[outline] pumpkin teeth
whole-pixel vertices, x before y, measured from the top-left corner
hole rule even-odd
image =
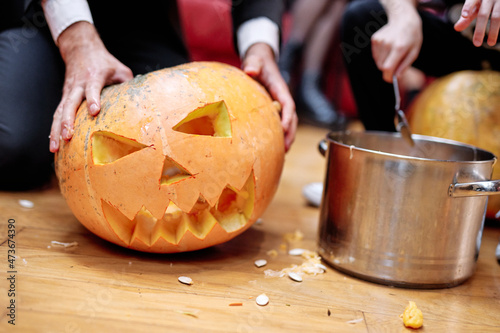
[[[214,217],[208,210],[204,210],[199,213],[195,214],[194,216],[190,216],[190,222],[188,228],[189,231],[199,239],[204,239],[212,229],[218,221]]]
[[[134,220],[135,222],[135,227],[132,234],[130,243],[132,243],[136,240],[139,240],[146,244],[146,245],[151,246],[151,237],[153,230],[157,224],[157,220],[146,208],[142,207],[143,208],[139,211]]]
[[[170,202],[165,214],[161,220],[158,220],[157,225],[156,225],[151,238],[151,243],[154,244],[161,238],[165,239],[168,242],[174,244],[178,244],[180,240],[188,229],[189,219],[173,202]]]
[[[106,220],[113,231],[120,241],[128,245],[130,244],[131,238],[132,233],[135,227],[135,221],[129,219],[117,209],[113,207],[105,201],[101,199],[102,205],[102,210],[104,214]]]
[[[102,209],[110,227],[121,241],[130,246],[137,242],[141,242],[150,247],[154,246],[161,238],[174,245],[178,245],[188,231],[197,238],[204,240],[217,223],[228,233],[238,230],[247,224],[252,214],[254,202],[254,178],[252,173],[243,188],[238,191],[229,185],[224,189],[216,205],[211,207],[201,195],[190,213],[183,212],[174,202],[170,201],[161,219],[156,219],[144,205],[131,221],[117,209],[102,199]]]

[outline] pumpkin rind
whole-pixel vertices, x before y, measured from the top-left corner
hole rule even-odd
[[[419,94],[409,109],[409,123],[413,133],[445,138],[463,142],[490,151],[498,157],[500,153],[500,72],[485,70],[483,71],[460,71],[435,80]],[[493,219],[500,210],[500,196],[490,196],[488,200],[487,217]],[[500,179],[500,168],[497,162],[493,171],[492,179]]]
[[[97,117],[89,116],[86,101],[81,104],[76,116],[74,137],[68,142],[64,142],[54,158],[61,191],[76,218],[93,233],[116,244],[141,251],[165,253],[197,250],[227,241],[246,230],[260,217],[271,201],[277,189],[284,162],[284,144],[279,115],[267,91],[257,82],[235,67],[215,62],[195,62],[135,77],[129,82],[104,88],[101,97],[101,111]],[[156,222],[166,223],[169,218],[178,222],[178,228],[170,231],[170,226],[155,226]],[[184,216],[169,214],[166,207]],[[222,193],[227,202],[218,204]],[[214,213],[220,220],[226,218],[226,225],[215,218]]]

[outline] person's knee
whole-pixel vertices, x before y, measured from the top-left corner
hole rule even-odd
[[[348,65],[353,59],[363,54],[369,57],[371,53],[371,36],[384,25],[387,21],[385,13],[379,2],[371,0],[360,0],[349,3],[343,15],[341,27],[341,47],[344,59]]]
[[[39,186],[48,180],[52,174],[52,161],[53,157],[48,148],[49,143],[48,139],[53,113],[60,99],[64,74],[64,67],[56,48],[50,38],[47,31],[42,31],[29,35],[23,34],[23,28],[16,28],[0,32],[0,106],[0,172],[0,190],[23,190]]]
[[[342,24],[343,38],[347,38],[353,41],[358,40],[364,43],[374,33],[387,23],[387,20],[385,12],[379,2],[371,0],[359,0],[348,3],[342,18]]]

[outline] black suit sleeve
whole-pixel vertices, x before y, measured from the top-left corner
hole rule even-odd
[[[241,24],[242,24],[249,20],[260,17],[265,17],[276,23],[281,31],[282,18],[285,8],[285,4],[283,0],[232,0],[232,7],[233,31],[234,39],[236,42],[236,33]],[[237,49],[237,44],[235,41],[235,43]]]
[[[233,25],[235,32],[241,24],[251,19],[259,17],[267,17],[281,28],[281,21],[285,6],[283,0],[232,0],[232,9]]]

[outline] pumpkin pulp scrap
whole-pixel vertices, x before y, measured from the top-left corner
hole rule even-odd
[[[404,312],[401,316],[403,320],[404,326],[416,329],[422,327],[423,323],[423,315],[420,309],[417,307],[415,302],[411,301],[409,301],[409,303]]]

